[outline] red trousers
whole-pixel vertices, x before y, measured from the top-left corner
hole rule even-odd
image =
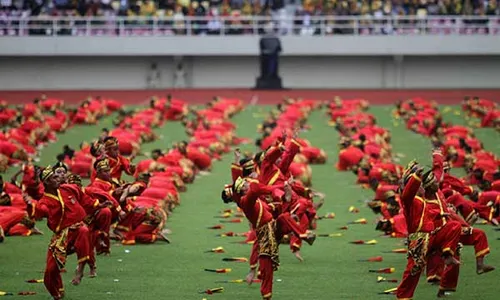
[[[161,228],[163,228],[164,224],[163,222],[157,225],[152,225],[145,223],[146,219],[146,213],[135,213],[133,212],[129,214],[130,218],[129,229],[126,233],[124,239],[121,243],[128,245],[133,245],[137,242],[144,243],[155,243],[157,236],[157,234]]]
[[[441,279],[440,289],[448,291],[455,291],[458,283],[459,273],[459,266],[457,265],[445,266],[443,261],[439,254],[435,254],[429,257],[427,268],[427,278],[434,278]],[[487,238],[485,232],[479,229],[473,228],[471,235],[460,235],[460,241],[463,245],[474,246],[476,258],[485,256],[490,252]]]
[[[9,210],[5,209],[0,214],[0,225],[3,229],[6,235],[28,235],[29,229],[28,229],[19,223],[27,216],[27,212],[25,210],[21,210],[13,209]],[[25,228],[26,230],[18,233],[19,229],[17,225],[21,228]]]
[[[272,294],[273,276],[273,266],[271,258],[268,256],[259,256],[259,270],[262,282],[261,283],[261,287],[260,289],[263,299],[271,298]]]
[[[302,240],[300,236],[294,235],[292,235],[290,239],[290,248],[292,252],[295,252],[300,250],[302,245]],[[309,227],[310,222],[308,217],[305,213],[300,216],[300,220],[298,224],[302,232],[306,232],[306,231]]]
[[[146,216],[145,213],[141,212],[130,212],[127,216],[120,224],[127,227],[127,231],[126,231],[124,239],[122,242],[124,244],[131,245],[135,244],[135,238],[134,229],[144,222]]]
[[[90,258],[90,253],[91,249],[89,229],[85,226],[82,226],[74,230],[69,230],[68,234],[67,255],[76,252],[78,259],[78,263],[82,263],[87,262]],[[44,284],[49,293],[55,298],[60,298],[63,291],[64,293],[64,288],[59,267],[51,250],[48,250],[46,260],[46,267],[44,277]]]
[[[461,224],[455,221],[450,221],[435,234],[431,235],[429,239],[428,253],[439,252],[440,254],[448,252],[448,253],[455,254],[456,248],[460,238],[461,230]],[[403,278],[397,290],[396,295],[398,299],[411,299],[418,284],[422,270],[413,275],[410,273],[415,264],[414,260],[410,257],[408,260],[406,268],[403,274]]]
[[[262,280],[261,285],[261,294],[264,299],[272,297],[273,273],[273,265],[272,261],[270,257],[265,255],[258,255],[258,241],[256,241],[252,248],[252,252],[250,261],[252,262],[252,258],[258,257],[260,275]],[[301,228],[291,217],[290,213],[285,213],[278,216],[276,220],[276,238],[278,243],[280,242],[284,235],[292,233],[300,237],[304,237],[305,232]]]
[[[91,243],[92,247],[95,247],[97,254],[104,253],[110,253],[110,244],[109,233],[112,220],[112,211],[108,208],[101,208],[90,225],[92,232],[91,239],[92,237]],[[91,258],[91,260],[95,260],[95,258]]]
[[[147,224],[141,224],[132,232],[135,236],[135,240],[140,243],[153,243],[155,242],[157,238],[157,234],[159,230],[159,228],[160,227]]]

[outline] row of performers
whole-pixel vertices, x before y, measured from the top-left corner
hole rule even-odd
[[[65,295],[60,273],[64,267],[67,255],[77,253],[78,265],[72,284],[79,284],[83,277],[85,265],[89,265],[90,270],[89,277],[96,277],[96,254],[107,255],[111,252],[111,239],[117,239],[128,246],[137,243],[152,243],[160,240],[168,242],[167,231],[163,230],[167,217],[180,202],[179,192],[186,189],[185,184],[193,181],[196,175],[203,170],[209,171],[211,164],[211,153],[222,155],[231,145],[243,141],[234,135],[234,124],[220,135],[220,124],[231,124],[228,118],[243,108],[241,101],[234,99],[217,99],[205,108],[195,112],[206,119],[204,124],[199,126],[192,125],[193,138],[188,142],[181,142],[165,154],[160,149],[153,151],[152,158],[140,161],[135,165],[120,152],[120,143],[116,137],[104,134],[89,146],[89,152],[94,160],[90,170],[85,173],[90,179],[90,184],[84,187],[80,177],[73,172],[72,165],[68,166],[62,162],[43,168],[27,165],[23,177],[27,184],[21,188],[11,183],[6,182],[2,184],[2,212],[0,220],[0,231],[9,235],[31,235],[35,230],[34,221],[46,217],[48,226],[53,233],[47,256],[47,264],[44,279],[45,286],[54,299],[60,299]],[[126,183],[122,180],[122,172],[135,177],[134,181]],[[66,147],[64,153],[64,160],[69,159],[69,155],[78,153]],[[203,159],[198,159],[197,154],[203,154]],[[204,159],[210,156],[208,164]],[[159,118],[163,119],[161,112]]]
[[[362,111],[367,108],[361,101],[345,101],[332,107],[331,115],[335,115],[335,110],[351,111],[340,115],[335,121],[335,126],[341,135],[339,159],[337,166],[338,170],[352,171],[357,175],[359,184],[372,189],[375,193],[374,199],[367,204],[383,218],[378,223],[376,228],[394,237],[408,237],[409,251],[409,262],[402,281],[396,292],[399,299],[411,299],[423,268],[427,265],[428,281],[440,284],[438,296],[442,297],[447,292],[455,290],[458,282],[458,240],[464,245],[473,245],[476,251],[477,273],[482,274],[493,270],[495,268],[484,264],[484,256],[490,252],[486,236],[482,230],[470,227],[479,216],[494,224],[498,224],[498,191],[475,191],[465,181],[450,175],[441,148],[433,152],[433,169],[426,172],[416,163],[409,166],[406,170],[394,162],[390,141],[390,134],[387,130],[376,125],[374,116]],[[414,98],[398,106],[398,113],[408,124],[415,120],[415,116],[424,117],[417,111],[413,112],[406,110],[401,114],[401,109],[409,101],[411,107],[419,107]],[[436,131],[452,132],[458,127],[440,123]],[[428,118],[417,122],[424,128],[432,123]],[[472,196],[477,202],[470,201],[463,199],[465,194]],[[483,185],[489,189],[495,185],[494,181]],[[418,132],[412,124],[409,128]],[[459,232],[456,239],[452,233]],[[442,138],[434,141],[446,142]],[[431,108],[433,103],[425,102]],[[451,157],[448,166],[453,162]]]
[[[102,98],[98,97],[94,98],[89,98],[82,102],[76,109],[66,105],[63,100],[42,95],[40,98],[36,98],[32,103],[16,106],[8,105],[7,101],[0,101],[0,124],[4,129],[0,135],[0,171],[4,171],[10,166],[25,162],[36,157],[41,149],[49,142],[53,142],[57,139],[56,134],[64,132],[76,124],[96,124],[101,118],[121,109],[123,105],[115,100]]]
[[[285,99],[265,120],[258,128],[263,137],[257,140],[257,146],[263,150],[253,155],[246,153],[243,158],[238,149],[235,153],[235,160],[231,167],[232,183],[224,186],[221,196],[224,203],[236,203],[251,224],[247,240],[254,241],[250,256],[250,271],[246,278],[249,285],[257,275],[262,281],[260,291],[263,299],[272,299],[273,272],[279,268],[279,243],[289,242],[291,251],[299,261],[303,260],[300,251],[303,240],[312,246],[316,236],[311,230],[316,228],[316,212],[324,202],[324,194],[314,191],[308,187],[311,183],[312,175],[309,164],[325,163],[327,158],[324,151],[314,147],[306,140],[298,137],[299,128],[306,128],[306,121],[311,111],[320,107],[319,102],[303,100]],[[316,203],[312,200],[316,197],[320,198]]]

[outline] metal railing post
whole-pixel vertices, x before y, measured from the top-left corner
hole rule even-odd
[[[91,22],[89,17],[88,16],[85,20],[85,34],[86,36],[90,36],[91,34]]]
[[[373,16],[308,16],[309,25],[303,23],[304,16],[288,16],[286,22],[293,30],[287,34],[294,34],[304,28],[315,33],[320,36],[328,35],[330,29],[343,35],[360,35],[364,30],[368,30],[370,34],[376,34],[380,31],[385,34],[396,35],[408,32],[418,35],[430,35],[438,33],[448,32],[453,35],[463,35],[470,31],[474,34],[481,34],[493,36],[500,32],[499,17],[471,16],[429,16],[425,17],[413,16],[397,16],[377,18]],[[128,30],[143,29],[149,34],[157,35],[165,26],[160,24],[172,24],[171,29],[178,32],[181,27],[174,17],[165,17],[160,19],[156,17],[56,17],[47,18],[35,16],[29,17],[7,17],[2,23],[1,30],[5,31],[7,35],[15,35],[20,36],[29,35],[32,29],[50,36],[64,35],[68,32],[77,32],[86,36],[94,35],[93,31],[99,32],[103,31],[108,32],[112,30],[119,36],[125,36]],[[231,29],[234,21],[239,21],[244,31],[243,35],[257,35],[269,19],[265,16],[256,16],[248,17],[218,16],[213,20],[220,23],[220,36],[227,35],[226,30]],[[182,33],[177,34],[195,35],[199,30],[205,31],[207,25],[203,28],[196,27],[199,21],[208,22],[209,20],[205,18],[185,16],[183,20],[184,24]],[[295,25],[300,19],[303,25]]]

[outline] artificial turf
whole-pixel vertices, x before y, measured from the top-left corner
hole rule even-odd
[[[221,162],[215,163],[211,174],[197,178],[181,196],[181,204],[167,222],[167,227],[173,231],[170,245],[161,242],[151,245],[123,246],[113,243],[111,257],[98,257],[98,277],[94,279],[84,278],[80,286],[74,287],[69,284],[76,261],[74,256],[70,257],[67,265],[68,273],[64,275],[67,299],[260,299],[259,285],[215,283],[220,280],[245,278],[249,264],[222,262],[223,257],[248,257],[251,246],[237,243],[242,237],[216,237],[216,234],[227,231],[244,232],[249,228],[246,223],[226,224],[223,230],[209,230],[208,226],[218,224],[220,211],[231,206],[224,205],[220,199],[221,186],[230,180],[229,166],[233,155],[226,155]],[[376,216],[364,205],[364,201],[372,197],[373,193],[354,184],[356,178],[352,173],[336,171],[333,166],[337,156],[339,136],[335,130],[327,125],[328,119],[323,112],[317,111],[309,117],[310,130],[302,135],[314,145],[323,148],[328,154],[328,164],[313,166],[313,188],[326,193],[326,203],[318,214],[335,213],[336,218],[318,221],[318,233],[343,233],[342,237],[318,238],[313,246],[304,245],[302,252],[305,262],[299,263],[291,253],[287,245],[281,246],[281,268],[275,274],[274,299],[394,299],[392,295],[378,295],[377,293],[397,285],[393,283],[376,283],[377,274],[368,273],[369,269],[395,267],[397,272],[386,277],[400,279],[406,263],[405,254],[387,254],[382,252],[403,247],[403,240],[382,237],[374,229]],[[38,292],[29,299],[50,299],[42,284],[27,284],[25,280],[43,278],[46,251],[50,232],[41,221],[38,226],[45,232],[45,236],[9,237],[0,246],[0,290],[13,292],[26,291]],[[428,140],[410,132],[391,118],[391,106],[374,106],[370,110],[376,117],[380,125],[392,130],[392,143],[394,151],[406,155],[400,160],[404,164],[413,158],[430,165],[431,146]],[[459,289],[450,299],[469,299],[488,300],[498,299],[500,270],[481,276],[476,276],[473,249],[466,246],[463,255]],[[77,148],[80,141],[93,139],[103,127],[111,127],[112,117],[108,117],[95,126],[77,127],[58,137],[58,141],[43,150],[40,165],[52,163],[64,144]],[[267,107],[249,107],[232,120],[238,125],[237,134],[242,137],[255,138],[257,125]],[[155,131],[165,138],[143,146],[144,151],[167,147],[174,141],[186,139],[179,123],[168,123]],[[487,150],[500,154],[499,134],[492,130],[480,129],[475,131]],[[477,225],[488,233],[492,254],[486,258],[489,263],[500,266],[498,233],[489,225]],[[423,277],[416,293],[415,299],[434,299],[438,287],[429,285]],[[367,218],[368,225],[351,225],[345,232],[338,229],[357,218]],[[200,295],[198,291],[220,286],[226,288],[222,294]],[[465,123],[464,119],[451,110],[444,118],[455,123]],[[206,273],[203,268],[232,268],[232,272],[225,274]],[[350,240],[378,240],[377,245],[351,245]],[[368,263],[357,260],[379,255],[383,256],[384,262]],[[218,246],[225,247],[226,254],[203,253]],[[361,211],[355,215],[347,210],[352,205],[358,207]],[[255,151],[254,145],[246,145],[241,149]],[[15,170],[11,169],[3,178],[8,177]]]

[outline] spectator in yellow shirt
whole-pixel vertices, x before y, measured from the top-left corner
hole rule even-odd
[[[156,4],[152,1],[148,0],[144,0],[142,4],[140,6],[140,15],[143,16],[154,16],[156,13]]]

